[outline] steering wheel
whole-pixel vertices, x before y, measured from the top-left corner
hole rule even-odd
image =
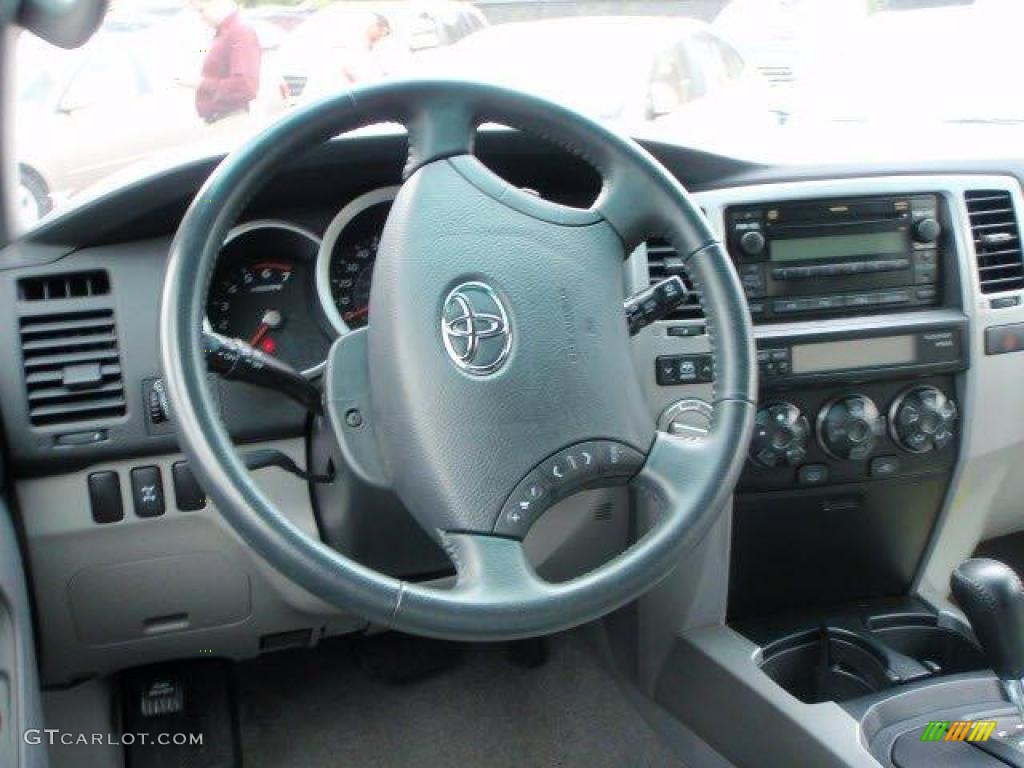
[[[459,640],[500,640],[554,632],[601,617],[652,588],[709,529],[735,486],[752,428],[756,387],[753,335],[743,293],[729,258],[678,181],[636,143],[565,107],[517,92],[469,81],[396,81],[342,93],[291,113],[226,158],[202,187],[183,218],[172,246],[162,298],[161,324],[162,364],[183,450],[220,512],[248,544],[277,570],[330,604],[405,632]],[[446,589],[398,580],[363,566],[295,528],[258,487],[236,452],[208,390],[200,332],[211,274],[228,229],[264,181],[285,162],[339,133],[380,122],[400,122],[409,132],[408,162],[381,240],[371,289],[369,329],[336,340],[329,360],[325,406],[333,424],[340,424],[345,393],[332,391],[333,369],[361,364],[369,402],[359,429],[391,486],[422,527],[442,545],[455,567],[455,585]],[[703,305],[714,364],[713,424],[704,440],[691,441],[657,432],[632,356],[624,310],[623,260],[644,238],[666,237],[683,257]],[[540,579],[523,553],[522,538],[547,502],[593,484],[628,484],[657,510],[657,523],[625,551],[585,575],[557,584]],[[570,208],[541,199],[512,186],[484,167],[472,154],[476,128],[485,121],[516,127],[554,142],[586,159],[603,177],[602,191],[590,209]],[[342,354],[360,337],[363,354]]]

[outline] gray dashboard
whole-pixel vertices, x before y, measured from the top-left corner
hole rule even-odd
[[[20,363],[23,327],[51,321],[55,310],[111,324],[123,402],[122,411],[87,423],[33,423],[21,365],[0,368],[0,401],[20,519],[25,530],[42,635],[44,679],[53,683],[153,660],[196,653],[210,645],[229,656],[244,657],[281,643],[312,644],[323,636],[362,628],[364,623],[321,603],[267,568],[205,503],[189,512],[178,508],[174,466],[181,461],[171,423],[155,423],[150,416],[152,385],[158,378],[157,305],[170,238],[185,206],[216,160],[209,158],[97,198],[46,224],[0,253],[0,305],[9,315],[0,326],[0,346],[7,360]],[[983,537],[1024,527],[1017,501],[1024,493],[1024,482],[1016,468],[1024,446],[1023,355],[985,355],[985,328],[1024,322],[1024,306],[995,307],[979,292],[963,194],[966,189],[1006,189],[1022,212],[1022,162],[893,167],[771,168],[666,145],[647,147],[691,189],[722,236],[727,206],[785,199],[923,192],[940,194],[952,216],[955,251],[943,304],[934,309],[812,322],[791,321],[758,326],[761,342],[813,332],[836,338],[924,323],[962,323],[967,329],[967,365],[953,376],[963,423],[958,456],[934,524],[929,526],[912,568],[914,589],[942,604],[949,570]],[[273,218],[324,236],[337,214],[356,198],[397,183],[404,154],[404,136],[339,139],[293,164],[252,205],[245,220]],[[255,476],[300,527],[358,555],[354,541],[375,542],[395,519],[394,500],[361,490],[325,496],[278,469],[263,469]],[[631,526],[626,498],[599,490],[570,501],[556,520],[533,535],[533,554],[553,572],[572,572],[625,543]],[[304,412],[281,397],[240,384],[211,379],[225,422],[239,442],[283,451],[301,466],[330,459],[306,443],[312,426]],[[594,176],[580,162],[518,134],[499,132],[481,136],[481,158],[511,181],[563,202],[585,204],[597,191]],[[680,400],[709,400],[710,383],[659,385],[653,361],[662,356],[701,356],[711,352],[706,336],[668,330],[701,325],[697,316],[653,325],[635,339],[634,361],[643,374],[653,417]],[[20,300],[20,279],[99,272],[109,275],[108,290],[53,301]],[[88,477],[96,472],[114,472],[127,514],[118,523],[99,525],[89,510]],[[132,470],[157,466],[166,512],[154,519],[132,514]],[[648,251],[641,247],[625,265],[629,284],[639,290],[649,282]],[[424,557],[423,578],[444,578],[431,551],[412,549],[402,557]],[[373,529],[356,512],[362,507],[385,511]],[[708,538],[728,560],[728,535]],[[123,601],[121,584],[136,585],[131,600]],[[726,595],[711,612],[724,616]]]

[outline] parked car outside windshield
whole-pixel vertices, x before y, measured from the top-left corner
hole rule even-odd
[[[122,184],[154,167],[231,148],[284,112],[346,89],[392,78],[426,76],[468,77],[529,91],[572,107],[632,134],[748,159],[776,162],[835,161],[862,152],[906,154],[941,149],[945,157],[1019,143],[1023,114],[1014,77],[1022,12],[1019,0],[719,0],[629,3],[629,14],[609,14],[610,4],[593,1],[508,0],[475,3],[452,0],[304,0],[300,3],[221,0],[117,0],[96,37],[80,50],[61,51],[24,35],[17,45],[16,153],[19,167],[19,213],[24,228],[92,193],[98,184]],[[196,112],[196,88],[202,77],[219,73],[230,88],[231,56],[211,53],[225,25],[240,23],[259,39],[258,88],[226,113],[202,117]]]

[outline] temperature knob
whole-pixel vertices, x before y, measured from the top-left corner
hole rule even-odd
[[[871,453],[877,441],[884,433],[883,420],[875,403],[868,397],[861,395],[849,395],[835,400],[825,406],[818,417],[817,432],[819,442],[827,453],[834,458],[848,460],[865,460]]]
[[[945,447],[952,441],[954,428],[958,415],[956,404],[937,388],[930,386],[920,386],[907,391],[895,400],[890,411],[890,433],[894,441],[902,448],[913,453],[925,453]]]
[[[802,462],[806,455],[806,445],[810,430],[808,420],[795,405],[785,402],[778,402],[760,408],[755,417],[754,432],[749,451],[750,458],[755,464],[767,468],[773,468],[783,466],[793,466]]]

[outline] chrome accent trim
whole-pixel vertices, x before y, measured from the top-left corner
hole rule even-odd
[[[379,204],[392,202],[401,186],[396,185],[374,189],[355,198],[345,205],[335,216],[327,227],[317,255],[316,264],[316,286],[319,299],[326,317],[339,335],[345,335],[351,331],[338,312],[334,302],[330,286],[330,263],[334,249],[343,231],[356,216]]]
[[[501,298],[491,286],[479,281],[470,281],[459,284],[450,291],[443,302],[441,316],[441,335],[446,350],[450,358],[459,369],[476,376],[484,376],[497,371],[503,366],[510,353],[513,335],[507,311]],[[480,363],[476,362],[482,339],[499,338],[503,344],[495,359]],[[470,290],[482,293],[494,304],[497,314],[476,308],[470,298]],[[453,310],[458,310],[454,317],[448,316]],[[456,344],[461,341],[465,346],[460,349]]]

